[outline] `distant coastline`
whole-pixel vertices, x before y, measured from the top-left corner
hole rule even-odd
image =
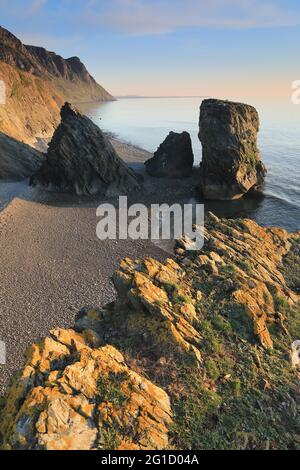
[[[128,95],[120,96],[116,95],[115,98],[118,99],[182,99],[195,98],[206,99],[210,97],[210,96],[195,95],[183,96],[185,95],[179,96],[172,95],[168,96],[146,96],[132,95]]]

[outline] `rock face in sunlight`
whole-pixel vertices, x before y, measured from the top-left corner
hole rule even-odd
[[[73,57],[66,59],[41,47],[27,46],[11,33],[0,26],[0,80],[4,80],[6,87],[6,106],[0,106],[0,131],[23,142],[36,146],[39,139],[47,139],[51,138],[59,122],[59,110],[65,101],[75,102],[110,101],[114,99],[106,90],[95,81],[79,58]]]
[[[296,410],[300,407],[298,340],[300,336],[299,285],[300,275],[300,233],[290,234],[282,229],[261,227],[250,219],[220,219],[210,213],[206,219],[203,250],[197,252],[186,249],[188,240],[179,241],[174,258],[160,262],[151,258],[140,260],[124,259],[113,278],[117,293],[116,301],[102,307],[82,309],[76,316],[74,329],[59,329],[52,331],[49,337],[27,350],[25,367],[14,378],[5,398],[0,403],[0,448],[7,449],[92,450],[195,449],[299,449],[299,414]]]
[[[145,163],[147,172],[152,176],[157,177],[180,178],[187,177],[191,175],[193,167],[194,159],[191,140],[189,133],[186,132],[180,133],[171,132],[155,153],[153,158],[152,158]]]
[[[73,193],[80,195],[102,194],[109,197],[128,193],[141,188],[137,175],[119,158],[110,142],[98,127],[90,120],[66,102],[61,111],[61,123],[55,132],[49,147],[45,164],[32,180],[33,185],[49,190]]]
[[[0,132],[0,179],[6,179],[19,180],[27,178],[31,176],[41,167],[45,159],[44,155],[31,147],[8,136]]]
[[[82,335],[72,330],[56,330],[40,344],[35,344],[28,350],[26,366],[12,386],[6,406],[7,419],[1,422],[0,427],[5,440],[7,449],[84,450],[116,449],[123,450],[162,449],[168,446],[167,426],[171,424],[171,415],[170,402],[167,394],[147,380],[128,368],[121,353],[111,346],[96,348],[97,342],[96,333],[86,332]]]
[[[261,161],[257,143],[257,134],[259,130],[259,117],[255,108],[249,105],[213,99],[203,100],[200,113],[200,129],[199,136],[203,150],[203,157],[201,165],[201,192],[206,199],[219,200],[239,199],[249,191],[261,191],[263,186],[267,170]]]

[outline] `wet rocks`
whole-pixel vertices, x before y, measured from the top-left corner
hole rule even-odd
[[[200,116],[200,127],[199,136],[203,150],[203,157],[201,165],[201,179],[200,188],[204,198],[216,200],[228,200],[240,198],[250,191],[261,191],[266,174],[266,169],[261,161],[257,143],[257,134],[259,130],[259,117],[255,108],[249,105],[214,99],[209,99],[202,102]]]
[[[191,176],[194,160],[191,139],[189,133],[185,132],[181,133],[170,132],[168,136],[155,153],[153,158],[152,158],[145,163],[147,172],[152,176],[157,177],[180,178]]]

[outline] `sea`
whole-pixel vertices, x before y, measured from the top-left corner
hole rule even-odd
[[[240,101],[256,106],[260,116],[259,146],[262,159],[268,169],[268,174],[263,197],[259,198],[246,197],[238,201],[212,202],[204,202],[206,210],[210,210],[218,215],[228,217],[250,217],[262,225],[270,225],[282,227],[290,231],[300,231],[300,106],[293,104],[290,98],[245,98]],[[203,97],[146,98],[128,97],[130,98],[120,98],[116,101],[103,103],[89,103],[81,105],[81,110],[86,114],[103,130],[113,134],[120,139],[149,151],[154,152],[166,137],[170,131],[180,132],[187,131],[191,134],[196,166],[200,163],[202,153],[201,144],[198,138],[199,110]],[[10,183],[0,182],[0,210],[24,190],[24,183]],[[195,199],[195,203],[204,201]]]
[[[206,210],[210,210],[218,215],[227,217],[249,217],[264,226],[270,225],[282,227],[290,231],[300,231],[300,106],[293,104],[290,97],[284,98],[246,98],[238,100],[255,106],[260,116],[259,146],[262,159],[268,169],[268,174],[263,197],[259,198],[246,197],[238,201],[204,202]],[[90,104],[84,105],[83,110],[103,130],[114,134],[121,139],[152,152],[156,150],[170,131],[180,132],[188,131],[191,135],[196,165],[200,163],[202,156],[202,149],[198,136],[200,107],[203,97],[176,97],[172,98],[123,98],[113,102]]]

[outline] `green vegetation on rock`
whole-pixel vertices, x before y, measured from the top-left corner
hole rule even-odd
[[[206,224],[206,244],[199,254],[185,251],[183,243],[176,258],[161,263],[150,258],[141,261],[125,259],[113,278],[119,295],[115,302],[99,309],[85,309],[77,315],[75,330],[57,330],[40,345],[34,345],[27,356],[27,364],[14,383],[2,405],[0,416],[0,434],[3,448],[34,448],[37,441],[42,448],[55,449],[58,434],[62,448],[111,449],[161,449],[300,450],[300,371],[292,367],[290,355],[292,342],[300,339],[300,306],[297,288],[299,281],[298,259],[300,247],[300,239],[280,229],[266,229],[249,220],[226,221],[209,214]],[[62,412],[69,418],[68,425],[55,430],[55,445],[52,437],[53,423]],[[26,418],[32,425],[25,436],[18,431]]]

